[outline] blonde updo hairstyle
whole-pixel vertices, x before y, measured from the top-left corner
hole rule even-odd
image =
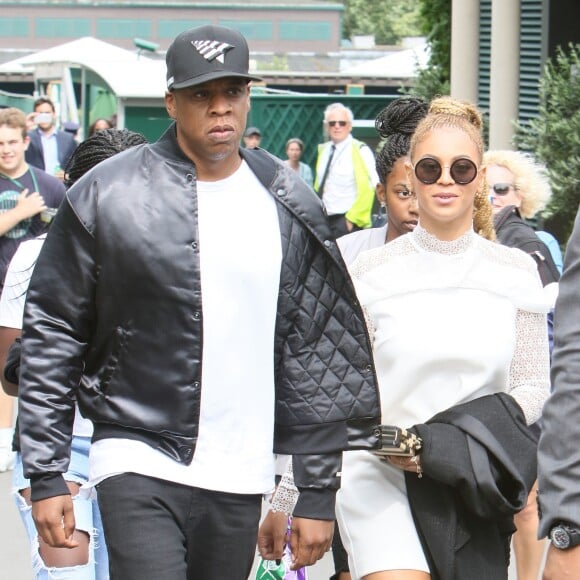
[[[544,168],[535,162],[531,156],[523,152],[508,150],[491,150],[484,153],[484,162],[487,167],[493,165],[503,167],[512,173],[514,177],[513,182],[515,188],[521,197],[521,205],[519,209],[521,216],[526,219],[533,218],[536,214],[544,209],[551,197],[552,193],[548,179]]]
[[[410,148],[411,159],[413,157],[417,144],[423,140],[427,134],[436,129],[445,128],[456,128],[465,132],[471,139],[477,147],[480,157],[479,162],[483,159],[484,146],[482,132],[483,123],[481,114],[473,104],[462,100],[454,99],[448,96],[434,98],[430,103],[428,115],[419,123],[411,141]]]
[[[485,148],[482,134],[483,120],[480,112],[472,103],[447,96],[434,98],[430,103],[428,115],[418,124],[410,143],[410,155],[412,160],[417,146],[432,130],[444,128],[454,128],[465,132],[476,146],[479,156],[478,163],[482,163]],[[489,240],[494,241],[496,237],[493,225],[492,207],[487,194],[487,184],[483,179],[481,189],[477,191],[474,200],[473,228],[478,234]]]

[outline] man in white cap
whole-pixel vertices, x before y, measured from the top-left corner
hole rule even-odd
[[[67,466],[75,400],[94,426],[89,483],[98,487],[113,580],[247,579],[254,557],[262,496],[274,488],[274,454],[293,454],[294,478],[302,494],[295,509],[290,540],[296,568],[316,562],[330,546],[343,449],[373,449],[380,411],[370,347],[362,312],[317,197],[292,170],[263,150],[239,148],[250,106],[248,43],[236,30],[205,25],[179,34],[167,51],[166,109],[174,122],[157,143],[137,147],[99,164],[70,189],[41,253],[29,287],[24,323],[20,395],[21,446],[26,475],[31,478],[33,513],[41,538],[53,546],[71,546],[74,524],[71,498],[61,476]],[[280,540],[271,537],[276,551],[281,551]],[[243,227],[257,221],[261,228]]]

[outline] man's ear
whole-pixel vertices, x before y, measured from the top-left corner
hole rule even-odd
[[[166,91],[164,99],[165,105],[167,112],[171,119],[175,120],[176,116],[175,105],[175,94],[171,91]]]

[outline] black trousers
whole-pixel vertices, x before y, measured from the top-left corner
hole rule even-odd
[[[232,494],[200,489],[130,473],[107,478],[97,486],[99,504],[109,556],[111,580],[246,580],[251,570],[256,550],[257,533],[261,511],[261,495]]]

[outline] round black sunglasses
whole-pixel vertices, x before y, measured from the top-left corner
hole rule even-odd
[[[466,185],[470,183],[476,178],[478,171],[476,164],[470,158],[458,158],[449,167],[451,177],[457,184]],[[424,184],[435,184],[441,176],[443,168],[439,161],[433,158],[425,157],[415,164],[414,169],[416,177]]]

